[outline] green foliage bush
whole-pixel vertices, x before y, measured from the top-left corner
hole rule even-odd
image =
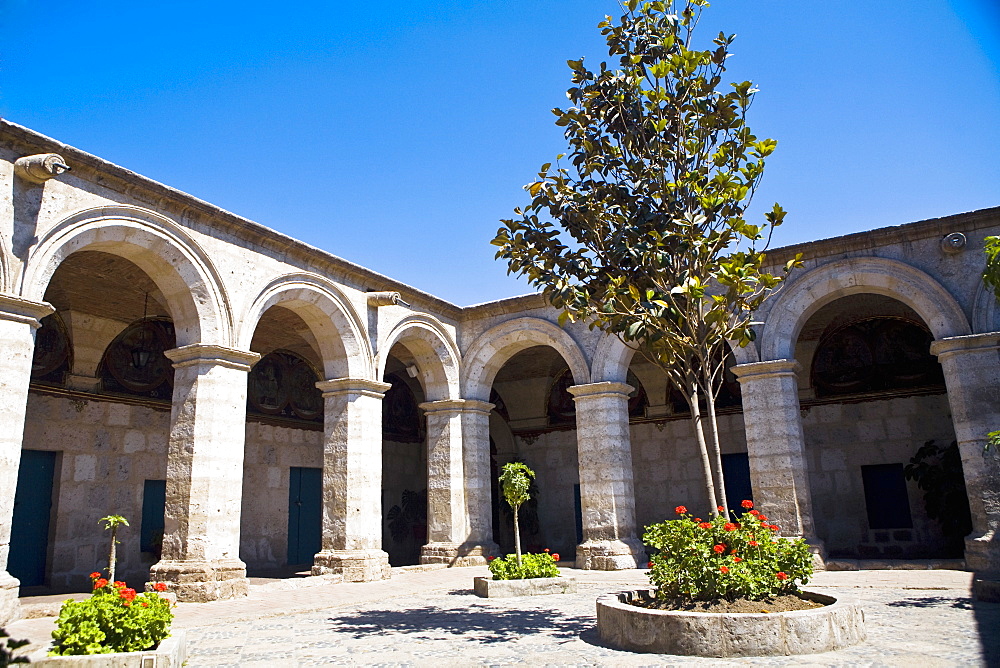
[[[173,615],[169,602],[154,593],[138,594],[123,582],[110,582],[93,572],[94,588],[91,598],[80,601],[67,600],[61,608],[56,628],[53,632],[54,646],[51,655],[81,655],[139,651],[155,648],[168,634]]]
[[[734,600],[740,598],[761,600],[798,591],[797,581],[806,584],[813,571],[812,557],[804,540],[780,538],[777,534],[778,527],[768,522],[767,517],[754,510],[750,501],[743,501],[743,508],[749,510],[737,523],[719,515],[706,522],[692,517],[684,506],[677,506],[676,511],[680,518],[648,526],[642,540],[653,549],[648,577],[657,590],[657,598],[677,598],[700,601],[721,599]]]
[[[558,553],[550,553],[546,551],[538,554],[528,553],[521,555],[521,562],[519,566],[516,554],[510,554],[503,558],[492,558],[488,565],[494,580],[504,580],[538,578],[559,577],[559,572],[556,564],[559,559]]]

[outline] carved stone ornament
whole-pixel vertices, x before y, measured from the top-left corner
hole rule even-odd
[[[33,183],[40,184],[71,169],[60,155],[53,153],[37,154],[20,158],[15,161],[15,172],[18,177]]]

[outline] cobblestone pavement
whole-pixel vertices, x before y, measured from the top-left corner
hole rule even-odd
[[[175,627],[187,629],[190,666],[301,666],[324,665],[359,666],[672,666],[686,664],[721,665],[868,666],[1000,666],[1000,604],[973,602],[969,594],[970,574],[956,571],[868,571],[819,573],[807,589],[864,600],[868,642],[837,652],[803,656],[743,659],[735,661],[638,654],[602,647],[595,628],[595,599],[599,593],[646,586],[644,571],[602,572],[565,571],[578,579],[578,594],[483,600],[471,592],[473,576],[487,574],[485,567],[422,571],[396,572],[390,581],[282,588],[296,583],[256,586],[248,600],[178,605]],[[37,636],[51,620],[24,620],[8,627],[14,637]]]

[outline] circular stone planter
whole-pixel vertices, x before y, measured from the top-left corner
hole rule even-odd
[[[496,580],[486,577],[475,577],[474,582],[474,591],[478,596],[492,598],[555,594],[573,593],[577,591],[575,578],[563,576],[558,577],[503,580]]]
[[[156,649],[137,652],[47,657],[47,649],[41,650],[31,657],[30,665],[42,668],[181,668],[186,661],[187,655],[185,631],[173,631],[171,635],[163,640]]]
[[[654,590],[637,590],[601,595],[597,601],[597,625],[600,638],[611,647],[637,652],[713,657],[769,656],[804,654],[832,651],[857,644],[865,640],[864,613],[858,600],[839,599],[811,592],[802,592],[804,598],[824,604],[823,608],[786,612],[764,613],[712,613],[647,609],[630,604],[632,600],[654,598]]]

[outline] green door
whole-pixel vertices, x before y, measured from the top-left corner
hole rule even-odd
[[[48,537],[51,512],[56,453],[51,451],[22,450],[15,495],[8,566],[8,572],[20,580],[22,586],[44,585],[45,581],[48,547]]]
[[[288,541],[287,564],[303,564],[312,563],[315,554],[319,552],[321,547],[322,501],[322,468],[290,467]]]

